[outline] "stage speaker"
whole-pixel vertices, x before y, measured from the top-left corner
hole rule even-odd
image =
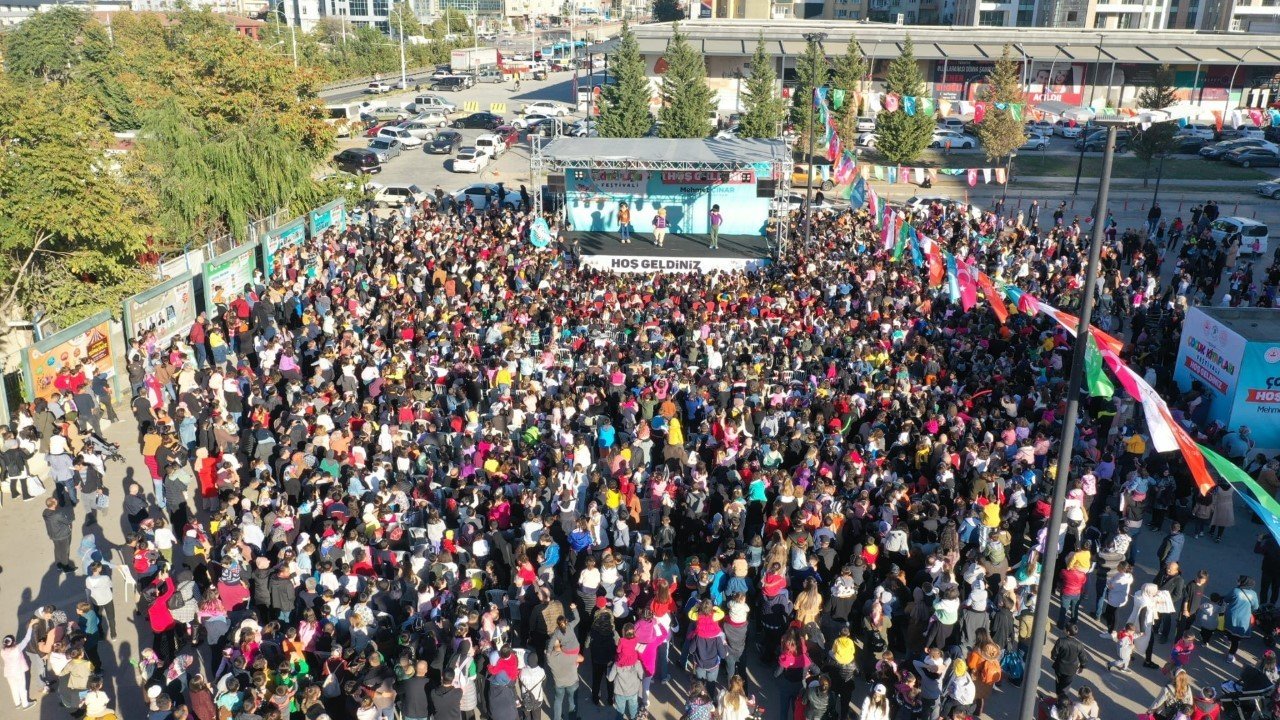
[[[775,179],[759,179],[757,182],[757,198],[771,198],[775,196],[777,183]]]
[[[562,194],[566,192],[566,185],[565,176],[562,174],[558,175],[547,175],[547,187],[550,192],[555,193]]]

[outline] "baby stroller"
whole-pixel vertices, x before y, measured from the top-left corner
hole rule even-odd
[[[120,452],[120,446],[107,440],[96,433],[90,433],[85,437],[84,444],[93,450],[97,454],[101,455],[106,461],[112,461],[125,462],[125,459]]]

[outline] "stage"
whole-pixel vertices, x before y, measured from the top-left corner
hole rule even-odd
[[[621,244],[617,232],[585,231],[566,233],[570,242],[579,248],[581,265],[585,267],[616,272],[665,272],[678,273],[697,272],[701,273],[755,271],[767,266],[770,262],[771,249],[765,237],[757,235],[720,235],[717,250],[708,249],[710,235],[667,234],[662,249],[654,245],[651,233],[633,233],[630,244]]]

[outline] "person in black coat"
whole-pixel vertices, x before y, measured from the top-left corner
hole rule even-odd
[[[1087,655],[1087,650],[1082,642],[1078,639],[1078,626],[1074,623],[1068,623],[1064,629],[1063,634],[1056,643],[1050,655],[1055,676],[1055,694],[1059,697],[1064,697],[1076,676],[1084,669]]]
[[[70,546],[72,538],[74,519],[72,507],[60,505],[59,501],[50,497],[46,502],[46,508],[43,513],[43,517],[47,535],[54,545],[55,563],[58,568],[64,572],[71,572],[75,570],[75,566],[70,561]]]
[[[462,716],[460,706],[462,698],[462,689],[452,686],[455,679],[454,670],[450,669],[444,672],[442,677],[443,681],[441,685],[432,689],[429,699],[433,720],[461,720]]]
[[[399,682],[397,690],[399,699],[401,703],[401,714],[402,720],[428,720],[431,716],[431,703],[429,695],[430,679],[430,664],[425,660],[418,660],[415,667],[415,674]]]

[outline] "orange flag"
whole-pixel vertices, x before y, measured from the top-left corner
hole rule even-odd
[[[945,274],[944,262],[937,241],[931,239],[926,242],[928,242],[927,253],[929,286],[935,288],[940,287],[943,281]]]
[[[996,289],[990,277],[984,272],[978,271],[978,282],[979,286],[989,302],[998,319],[1002,324],[1006,323],[1009,315],[1007,307],[1004,303],[1003,299]]]

